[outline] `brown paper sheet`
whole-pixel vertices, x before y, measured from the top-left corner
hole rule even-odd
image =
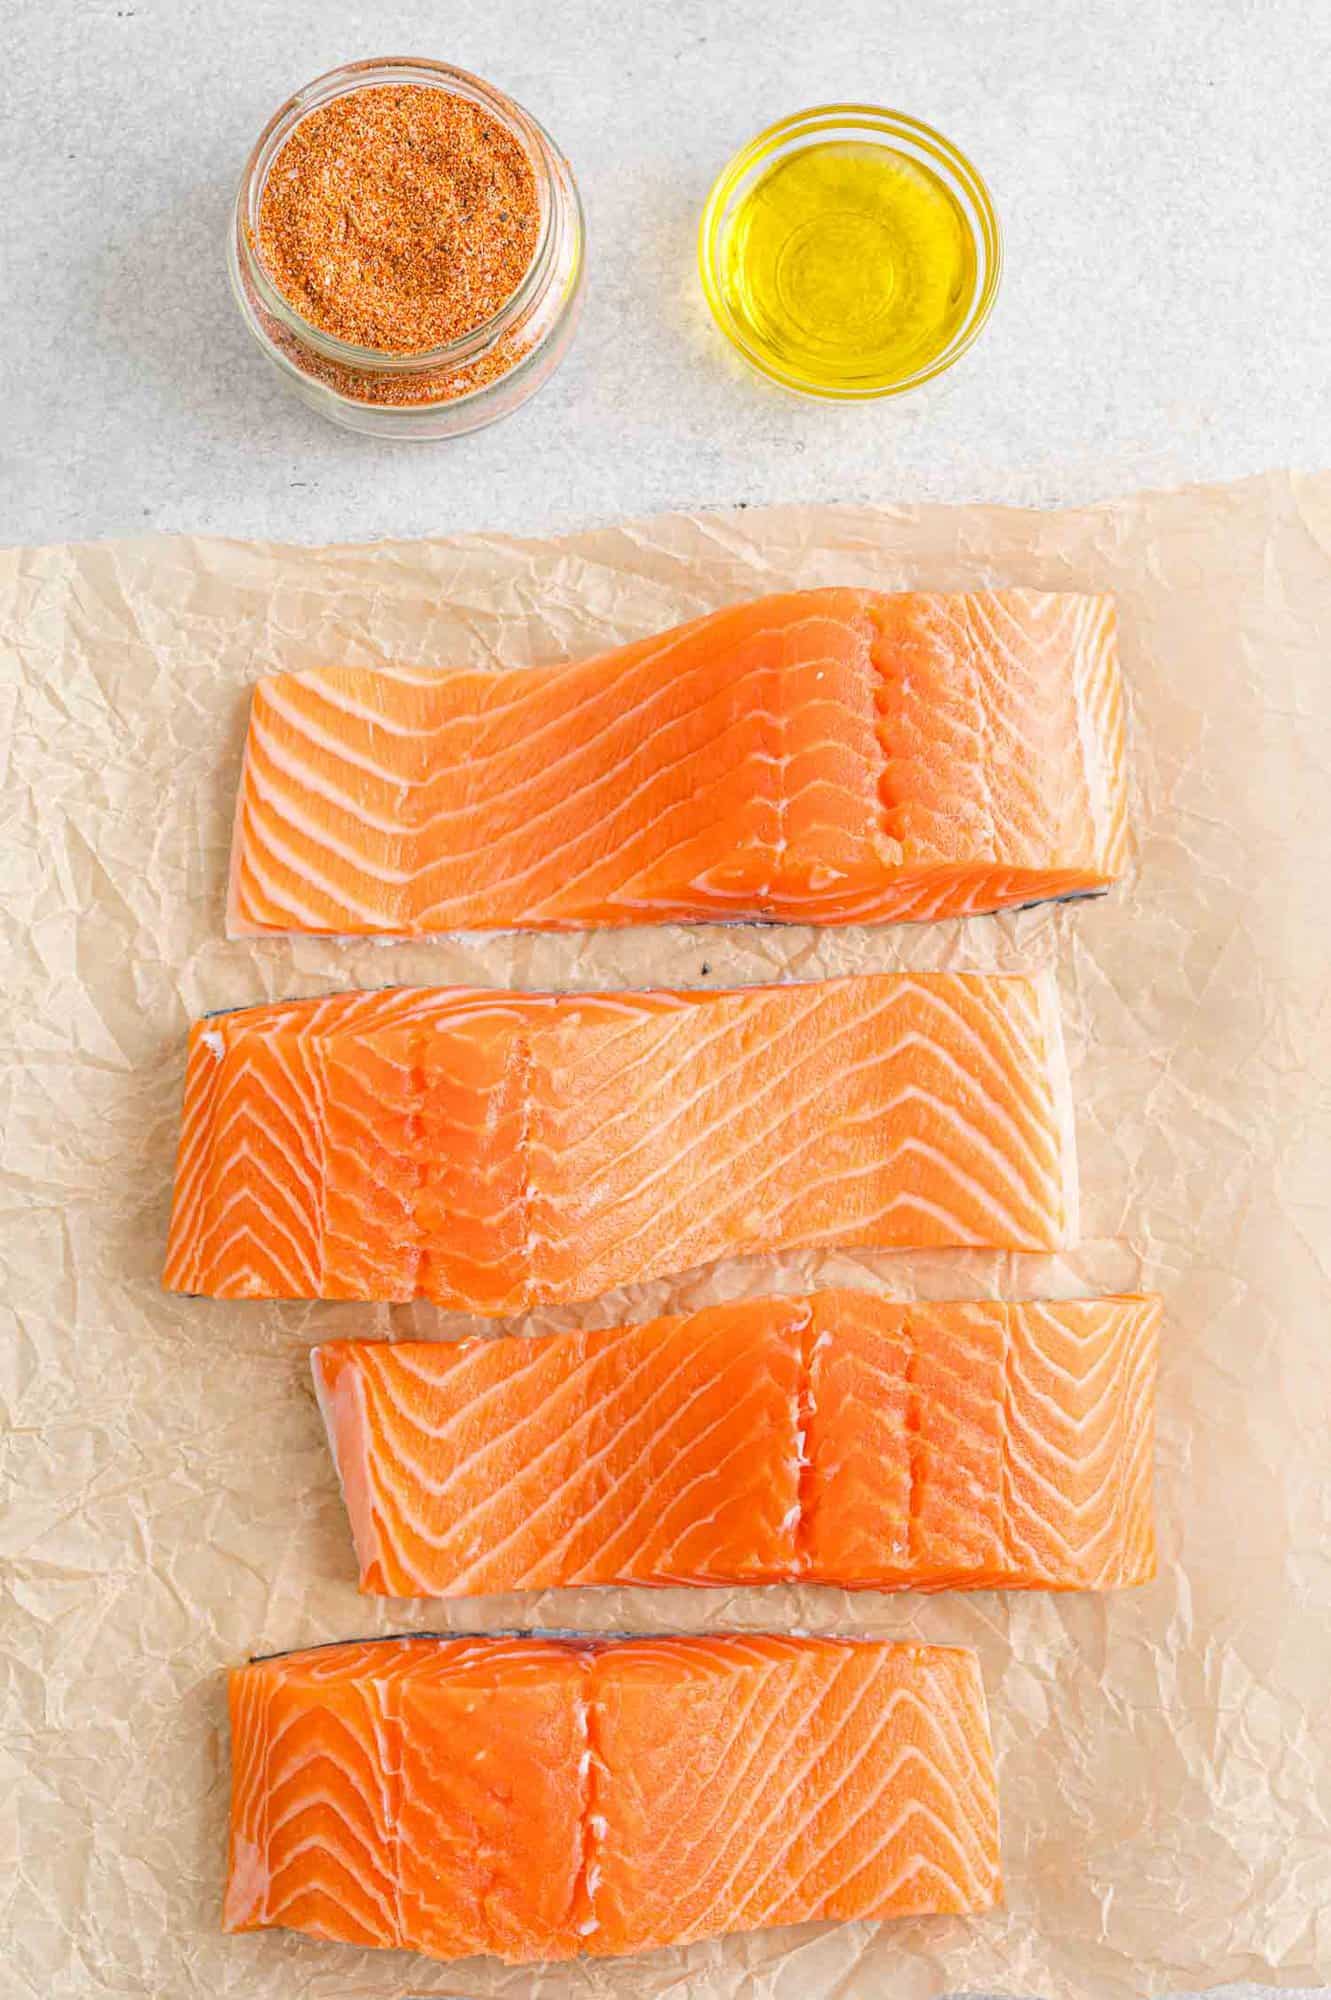
[[[1331,480],[1271,477],[1231,488],[1140,497],[1075,513],[802,506],[647,521],[542,542],[483,539],[314,550],[183,539],[16,551],[0,558],[4,744],[4,1408],[5,1994],[376,2000],[418,1995],[913,2000],[951,1986],[1094,2000],[1236,1979],[1331,1982],[1331,956],[1322,872],[1331,849]],[[465,1330],[425,1310],[188,1302],[158,1292],[187,1021],[203,1010],[354,983],[457,981],[534,986],[726,983],[907,965],[1024,965],[1057,963],[1076,1081],[1086,1245],[1065,1260],[804,1255],[643,1287],[582,1310],[588,1323],[819,1279],[929,1292],[1056,1292],[1144,1283],[1167,1295],[1157,1474],[1163,1573],[1152,1588],[1108,1598],[859,1597],[809,1590],[572,1592],[416,1609],[358,1599],[348,1534],[308,1383],[307,1348],[317,1335]],[[921,929],[823,934],[742,927],[390,946],[223,941],[223,890],[247,684],[261,673],[334,659],[513,665],[609,645],[772,587],[835,583],[952,588],[991,582],[1116,590],[1135,715],[1137,865],[1132,880],[1101,904]],[[961,1641],[981,1649],[1001,1762],[1008,1909],[991,1919],[785,1932],[540,1973],[475,1961],[458,1969],[275,1934],[225,1940],[218,1931],[227,1787],[223,1668],[254,1652],[407,1627],[488,1628],[517,1622],[595,1628],[798,1627]]]

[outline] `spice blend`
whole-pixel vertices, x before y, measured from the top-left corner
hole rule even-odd
[[[410,355],[457,340],[492,318],[513,295],[531,263],[540,230],[540,204],[533,164],[520,140],[484,107],[464,97],[426,85],[372,86],[339,96],[302,118],[277,154],[262,190],[254,247],[274,286],[302,318],[325,334],[387,354]]]

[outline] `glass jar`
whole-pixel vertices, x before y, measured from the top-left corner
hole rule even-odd
[[[581,202],[569,166],[538,121],[507,96],[467,71],[427,60],[391,58],[349,64],[319,77],[281,106],[261,133],[244,170],[229,234],[228,261],[232,288],[244,319],[263,352],[307,404],[342,427],[384,438],[436,438],[462,435],[514,412],[548,379],[570,346],[584,289],[585,235]],[[532,164],[541,209],[536,247],[526,273],[510,297],[491,318],[464,336],[419,354],[393,354],[345,342],[309,324],[277,290],[256,249],[261,197],[272,164],[298,122],[320,106],[350,92],[391,85],[430,86],[473,101],[504,125],[523,147]]]

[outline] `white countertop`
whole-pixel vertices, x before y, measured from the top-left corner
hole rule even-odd
[[[1094,0],[1073,9],[1038,0],[838,0],[834,8],[797,0],[639,0],[401,0],[379,9],[350,0],[31,0],[5,48],[4,202],[0,207],[0,344],[7,380],[0,420],[0,542],[19,544],[167,529],[314,541],[474,530],[531,531],[676,506],[815,497],[1076,502],[1140,486],[1232,477],[1278,465],[1331,465],[1331,236],[1326,217],[1326,104],[1331,101],[1331,30],[1324,0]],[[579,341],[561,373],[511,422],[454,444],[388,445],[342,434],[305,410],[268,369],[234,313],[223,272],[223,235],[239,168],[259,126],[288,91],[339,61],[384,53],[438,55],[479,71],[529,104],[571,157],[588,210],[590,287]],[[773,117],[817,101],[860,97],[893,104],[941,125],[989,178],[1005,227],[1008,267],[994,320],[941,395],[852,409],[799,402],[749,377],[707,322],[693,267],[696,218],[711,178],[738,145]]]
[[[13,154],[0,211],[0,347],[8,366],[0,432],[0,543],[186,529],[312,541],[481,529],[525,531],[675,506],[808,497],[1069,502],[1129,489],[1331,461],[1331,236],[1326,219],[1325,111],[1331,96],[1331,32],[1324,0],[1098,0],[1072,9],[1036,0],[955,0],[945,8],[890,0],[672,0],[668,7],[614,0],[400,0],[378,9],[350,0],[33,0],[6,46],[0,153]],[[573,162],[588,207],[590,286],[579,341],[560,375],[508,424],[453,444],[381,444],[343,434],[305,411],[268,368],[234,313],[223,270],[222,240],[239,167],[260,124],[291,89],[341,60],[389,52],[452,58],[505,86],[546,122]],[[808,103],[866,97],[914,111],[951,133],[989,177],[1006,231],[1007,269],[994,319],[939,397],[846,408],[799,401],[751,377],[708,323],[695,278],[693,232],[709,181],[734,148],[772,118]]]

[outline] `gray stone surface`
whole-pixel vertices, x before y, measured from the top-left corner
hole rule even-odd
[[[1126,489],[1331,463],[1331,230],[1327,226],[1326,104],[1331,100],[1331,16],[1324,0],[956,0],[944,7],[913,0],[671,0],[404,0],[388,6],[328,0],[19,0],[6,23],[0,144],[5,200],[0,206],[0,542],[36,542],[167,529],[313,541],[475,530],[537,531],[672,506],[829,497],[1073,503]],[[384,445],[341,434],[304,410],[268,370],[233,313],[221,253],[234,182],[257,128],[288,91],[338,61],[387,52],[459,60],[511,90],[547,123],[574,163],[589,211],[591,285],[579,344],[562,372],[524,412],[491,432],[452,444]],[[970,152],[991,182],[1007,233],[1007,277],[992,325],[942,394],[852,409],[799,402],[749,377],[707,323],[692,263],[697,215],[712,176],[754,129],[800,105],[853,96],[893,104],[937,122]]]
[[[521,531],[685,504],[805,497],[1007,499],[1053,505],[1121,490],[1331,460],[1325,105],[1331,97],[1331,20],[1324,0],[954,0],[946,7],[909,0],[559,0],[403,0],[382,7],[339,0],[16,0],[4,53],[0,283],[0,541],[34,541],[162,529],[315,540],[484,528]],[[515,420],[452,444],[386,445],[343,435],[305,411],[268,370],[231,308],[221,248],[233,186],[254,132],[288,90],[344,58],[386,52],[439,54],[475,68],[513,91],[546,121],[575,164],[589,210],[591,285],[579,343],[561,375]],[[693,270],[695,220],[713,173],[758,126],[799,105],[850,95],[894,103],[938,122],[989,176],[1005,225],[1009,263],[996,317],[939,397],[847,409],[798,401],[748,375],[708,324]]]

